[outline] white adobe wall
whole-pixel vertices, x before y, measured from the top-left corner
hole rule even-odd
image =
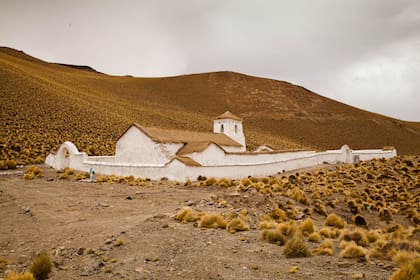
[[[70,155],[66,162],[71,168],[82,171],[88,171],[92,167],[96,173],[110,175],[127,176],[131,175],[135,177],[150,178],[156,180],[166,177],[172,180],[184,181],[189,178],[194,180],[200,175],[208,177],[222,178],[222,177],[238,179],[248,176],[265,176],[274,175],[279,172],[299,169],[318,165],[324,163],[348,162],[353,159],[354,154],[360,156],[361,161],[376,158],[390,158],[396,156],[396,150],[390,150],[386,151],[380,150],[361,150],[352,152],[350,149],[330,150],[325,152],[306,154],[301,153],[298,157],[291,157],[268,163],[237,163],[233,165],[206,166],[196,167],[186,166],[177,160],[173,160],[165,164],[160,163],[150,164],[139,164],[115,162],[110,162],[110,157],[105,161],[98,160],[98,157],[89,157],[84,153],[79,152],[66,142],[60,148],[56,156],[52,155],[48,156],[46,162],[55,168],[59,167],[63,168],[61,159],[64,155],[64,151],[69,151]]]
[[[173,158],[175,154],[184,144],[164,143],[157,143],[150,139],[149,137],[136,127],[132,126],[118,141],[116,145],[116,149],[115,162],[134,163],[157,164],[161,164],[169,162]]]
[[[190,154],[188,156],[202,165],[208,166],[221,165],[244,164],[257,164],[268,163],[298,157],[314,154],[316,152],[314,151],[282,152],[283,153],[263,153],[259,154],[229,153],[225,154],[217,145],[211,144],[203,151]]]

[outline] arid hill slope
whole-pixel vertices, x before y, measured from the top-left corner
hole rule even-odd
[[[10,48],[0,48],[0,159],[14,158],[24,163],[29,163],[38,156],[40,161],[50,151],[66,140],[73,141],[82,150],[92,154],[112,154],[115,140],[130,123],[137,122],[144,125],[205,131],[212,130],[211,118],[228,110],[244,118],[244,127],[250,149],[261,143],[268,143],[282,149],[290,149],[306,147],[320,149],[337,148],[346,143],[353,148],[368,148],[394,145],[401,154],[420,154],[420,123],[406,122],[367,112],[318,95],[304,88],[286,82],[254,77],[232,72],[219,72],[160,78],[141,78],[113,76],[100,73],[86,66],[71,66],[45,62]]]

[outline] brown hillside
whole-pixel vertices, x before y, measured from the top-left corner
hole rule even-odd
[[[211,118],[229,110],[244,118],[245,132],[250,149],[261,143],[269,143],[281,149],[308,147],[318,149],[337,148],[346,143],[355,148],[368,148],[394,145],[401,154],[420,154],[420,123],[406,122],[360,110],[318,95],[303,88],[286,82],[254,77],[232,72],[219,72],[160,78],[139,78],[112,76],[99,73],[91,68],[47,63],[10,48],[0,48],[0,140],[0,159],[14,158],[27,163],[37,157],[44,158],[48,152],[66,140],[72,141],[82,150],[92,154],[113,154],[114,143],[122,131],[134,121],[143,125],[206,131],[211,130]]]

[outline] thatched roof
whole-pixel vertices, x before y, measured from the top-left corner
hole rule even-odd
[[[174,158],[178,160],[179,160],[179,161],[188,166],[192,166],[197,167],[202,165],[200,164],[194,160],[188,157],[178,156]]]
[[[215,119],[231,119],[241,121],[243,120],[239,117],[235,115],[229,111],[226,111],[226,112],[216,117]]]
[[[201,152],[205,150],[210,144],[214,144],[220,148],[222,151],[223,149],[218,144],[211,142],[190,142],[186,144],[176,153],[179,155],[185,155],[190,154],[196,152]]]
[[[239,147],[243,146],[226,135],[221,133],[201,132],[197,132],[184,130],[166,129],[159,128],[155,127],[145,127],[138,124],[134,122],[120,137],[120,138],[126,133],[128,129],[134,126],[140,130],[153,140],[153,141],[161,143],[185,143],[183,144],[192,143],[208,143],[212,142],[220,146],[226,146]]]

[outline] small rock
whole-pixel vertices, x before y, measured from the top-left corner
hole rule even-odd
[[[78,255],[83,255],[85,251],[85,248],[81,247],[80,247],[77,252]]]
[[[112,243],[112,239],[106,239],[104,243],[107,244],[111,244]]]
[[[98,205],[101,207],[109,207],[109,204],[105,203],[99,203]]]
[[[304,218],[305,216],[306,215],[302,212],[300,212],[296,215],[295,219],[298,220],[300,220]]]
[[[365,278],[365,274],[363,273],[355,273],[354,275],[353,273],[352,279],[361,279]]]
[[[382,267],[382,268],[386,270],[391,270],[395,267],[391,264],[387,264]]]
[[[337,266],[341,268],[348,268],[352,266],[354,264],[347,262],[337,262]]]
[[[196,203],[194,201],[190,200],[191,201],[187,201],[186,205],[189,206],[194,206]]]
[[[162,228],[168,228],[170,226],[166,223],[162,225]]]
[[[231,197],[239,197],[240,195],[240,193],[236,192],[233,192],[226,194],[226,196]]]
[[[88,248],[86,251],[87,254],[93,254],[95,252],[92,248]]]
[[[45,180],[48,181],[51,182],[49,181],[54,181],[54,178],[50,177]]]
[[[139,273],[143,273],[144,272],[144,268],[140,267],[136,268],[135,271]]]
[[[128,200],[132,200],[133,198],[130,196],[128,196],[124,199]]]

